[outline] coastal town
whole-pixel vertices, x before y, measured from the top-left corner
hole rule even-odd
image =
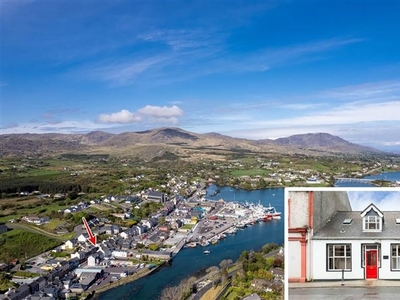
[[[172,260],[182,248],[204,247],[204,255],[212,254],[212,245],[258,222],[282,222],[281,215],[272,205],[264,206],[259,203],[240,203],[236,201],[214,200],[207,200],[207,187],[213,181],[188,183],[171,176],[167,185],[172,191],[185,190],[187,195],[176,194],[171,198],[165,193],[150,188],[136,195],[127,196],[113,195],[105,195],[90,201],[82,201],[59,212],[65,215],[81,213],[96,207],[96,209],[119,208],[122,212],[113,214],[115,218],[122,220],[129,219],[133,208],[139,208],[146,203],[157,203],[161,208],[131,227],[122,226],[103,217],[98,217],[92,212],[87,221],[89,232],[83,223],[74,227],[74,237],[54,248],[24,261],[23,265],[17,261],[10,265],[4,263],[0,264],[1,271],[10,271],[23,270],[31,273],[36,277],[22,278],[15,276],[11,279],[19,286],[4,293],[0,295],[0,299],[18,300],[22,299],[41,300],[64,298],[72,299],[116,286],[119,282],[133,280],[147,275]],[[9,223],[1,225],[8,231],[17,225],[41,228],[52,220],[47,216],[26,216],[18,220],[9,220]],[[278,282],[282,282],[282,272],[277,277]],[[219,189],[215,189],[213,196],[219,194]],[[94,242],[90,238],[93,233],[95,237]],[[44,194],[38,194],[39,198]]]
[[[399,163],[389,158],[366,161],[339,161],[339,167],[328,169],[325,165],[333,164],[329,159],[315,158],[272,159],[260,157],[194,164],[190,168],[186,166],[155,168],[151,166],[136,165],[131,159],[111,159],[104,156],[72,156],[55,160],[25,159],[5,164],[3,175],[27,176],[26,183],[12,189],[13,181],[4,182],[2,208],[0,218],[0,242],[3,246],[0,261],[0,272],[4,278],[0,298],[7,299],[72,299],[100,293],[106,290],[140,278],[160,270],[160,266],[169,265],[182,248],[196,248],[205,259],[213,254],[213,246],[241,230],[260,222],[267,226],[283,222],[280,215],[283,203],[276,212],[276,201],[263,198],[263,203],[256,202],[236,201],[234,191],[304,185],[313,186],[330,186],[341,181],[363,180],[370,174],[384,172],[397,172]],[[29,251],[15,250],[12,245],[24,245],[12,237],[17,236],[22,240],[27,234],[39,236],[52,242],[47,246],[31,245]],[[30,182],[29,175],[48,173],[51,177],[59,176],[59,183],[44,183],[36,189],[24,189]],[[269,273],[271,281],[263,282],[263,291],[273,289],[279,283],[283,283],[283,275],[276,276]],[[399,182],[390,178],[386,180],[365,180],[365,182],[376,185],[382,184],[396,186]],[[97,240],[91,242],[92,237],[83,224],[83,217],[88,223],[88,227]],[[224,186],[229,187],[230,192],[222,197],[219,190]],[[307,161],[307,167],[300,167],[300,161]]]

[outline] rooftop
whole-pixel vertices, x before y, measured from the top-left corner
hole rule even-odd
[[[327,223],[314,234],[313,239],[369,239],[373,238],[386,239],[400,239],[400,224],[396,223],[396,219],[400,219],[400,211],[387,211],[383,212],[383,223],[381,232],[367,232],[363,231],[363,219],[360,211],[337,211]],[[351,222],[347,222],[350,220],[351,218]]]

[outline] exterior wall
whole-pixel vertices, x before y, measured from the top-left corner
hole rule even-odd
[[[386,240],[381,242],[381,253],[379,254],[381,258],[381,266],[378,271],[378,275],[379,279],[400,279],[400,271],[391,271],[391,244],[399,244],[400,240]],[[390,258],[388,259],[383,259],[383,256],[387,256]]]
[[[309,218],[309,208],[308,204],[309,204],[308,196],[309,192],[289,192],[290,207],[289,216],[289,228],[307,227],[309,226],[308,222]]]
[[[334,214],[338,211],[352,211],[351,206],[346,192],[342,191],[313,191],[313,226],[314,232],[323,226],[324,226],[331,217]]]
[[[112,252],[112,256],[119,257],[124,257],[124,258],[128,257],[128,253],[125,251],[118,251],[116,250]]]
[[[289,194],[290,203],[289,220],[289,228],[310,227],[316,230],[325,225],[332,215],[338,211],[351,211],[351,206],[346,192],[342,191],[311,191],[313,192],[305,191],[291,191]],[[310,216],[311,212],[313,216]]]
[[[87,261],[87,265],[90,266],[96,266],[96,261],[95,257],[91,256],[90,255]]]
[[[313,268],[311,272],[311,276],[313,280],[341,280],[342,276],[342,271],[327,271],[327,249],[326,251],[327,244],[352,244],[351,255],[352,253],[352,271],[344,271],[344,279],[364,279],[364,270],[361,266],[361,241],[354,242],[347,240],[332,240],[324,241],[314,240],[312,245],[313,259],[319,262],[313,264]]]
[[[346,192],[342,191],[290,191],[288,194],[289,199],[288,206],[288,212],[289,262],[289,269],[293,268],[293,272],[289,272],[289,281],[298,281],[313,280],[314,265],[321,265],[315,261],[319,261],[315,258],[320,256],[319,252],[314,252],[312,237],[314,232],[326,224],[327,221],[338,211],[351,211],[351,206]],[[303,232],[301,239],[296,235],[300,232]],[[318,253],[317,257],[313,253]]]
[[[288,273],[289,279],[295,280],[298,281],[298,280],[301,276],[301,247],[300,242],[296,241],[289,241],[289,250],[290,248],[289,257],[285,260],[287,260]]]
[[[400,240],[313,240],[312,246],[313,260],[319,262],[313,264],[311,275],[311,280],[341,280],[342,276],[341,271],[327,271],[327,244],[351,244],[352,246],[351,250],[352,258],[352,267],[351,271],[345,271],[344,276],[345,280],[354,279],[362,280],[365,279],[365,269],[362,265],[362,244],[369,244],[380,243],[380,253],[377,254],[380,258],[380,266],[378,266],[378,279],[385,279],[387,280],[400,278],[400,271],[391,271],[391,244],[399,244]],[[388,259],[383,259],[383,256],[388,256]]]

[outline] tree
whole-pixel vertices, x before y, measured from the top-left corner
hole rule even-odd
[[[278,256],[276,256],[274,260],[274,266],[277,267],[281,267],[279,268],[283,267],[284,263],[284,261],[282,257]]]
[[[219,272],[219,268],[216,266],[212,266],[206,269],[206,273],[209,274],[217,272]]]
[[[162,217],[159,217],[158,222],[158,224],[162,226],[163,225],[166,223],[165,217],[164,216],[160,216]]]
[[[162,290],[161,297],[162,300],[169,300],[180,299],[179,296],[179,286],[169,286],[171,287],[167,287]]]
[[[262,246],[262,251],[265,255],[266,254],[270,252],[279,248],[279,246],[277,244],[273,243],[269,243]]]
[[[222,260],[219,265],[220,266],[222,270],[226,269],[234,262],[230,259],[224,259],[226,260]]]

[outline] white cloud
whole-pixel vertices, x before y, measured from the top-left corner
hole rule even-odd
[[[348,193],[349,198],[353,211],[361,211],[365,209],[370,203],[374,203],[381,211],[400,211],[400,191],[384,192],[385,191],[379,192],[368,191],[358,192],[352,191]]]
[[[161,42],[165,43],[169,46],[174,50],[178,51],[193,48],[210,47],[210,45],[215,44],[221,43],[222,35],[215,32],[212,34],[202,29],[192,29],[190,30],[180,29],[178,30],[158,30],[150,32],[145,34],[139,35],[139,39],[152,42]]]
[[[183,110],[177,106],[176,105],[170,106],[172,107],[162,106],[164,107],[148,105],[138,110],[138,114],[139,113],[143,115],[154,117],[163,117],[167,118],[171,117],[182,116],[183,114]]]
[[[363,41],[362,39],[352,38],[336,38],[274,48],[265,48],[256,52],[249,53],[245,56],[227,55],[226,50],[225,34],[218,32],[206,36],[203,30],[197,29],[191,31],[183,30],[159,30],[138,36],[139,40],[150,42],[163,42],[170,46],[170,49],[163,49],[157,53],[144,53],[139,57],[127,57],[119,61],[111,60],[104,60],[95,64],[82,66],[75,74],[96,80],[105,81],[117,86],[145,83],[150,85],[169,84],[173,82],[185,81],[215,73],[229,73],[262,72],[289,63],[306,63],[311,55],[331,51],[349,45]]]
[[[101,62],[101,66],[95,65],[91,65],[85,66],[76,72],[84,76],[102,81],[110,82],[116,85],[125,85],[130,84],[136,80],[138,76],[142,75],[150,70],[161,68],[165,62],[172,58],[166,55],[158,55],[156,56],[139,59],[127,59],[123,61],[115,61]]]
[[[85,120],[80,121],[68,120],[70,121],[54,122],[39,122],[35,123],[33,122],[21,124],[16,124],[11,126],[0,128],[2,134],[7,134],[30,133],[35,133],[39,134],[53,132],[69,134],[71,133],[86,132],[110,128],[112,126],[105,124],[99,127],[99,124],[91,121]]]
[[[393,142],[388,142],[384,143],[384,145],[389,146],[393,146],[400,145],[400,141],[391,141]]]
[[[103,123],[119,123],[124,124],[133,123],[141,121],[141,117],[132,113],[129,111],[125,109],[124,109],[119,112],[108,114],[101,114],[98,118],[99,121]]]
[[[236,70],[234,71],[257,71],[262,72],[271,69],[271,68],[289,63],[298,62],[300,63],[309,61],[307,60],[312,54],[321,53],[334,50],[344,46],[350,45],[356,43],[362,42],[364,39],[356,38],[334,38],[325,40],[309,42],[301,44],[283,46],[276,48],[267,48],[251,55],[247,55],[246,59],[241,58],[228,62],[231,67],[228,68]]]
[[[183,115],[183,110],[179,107],[175,105],[170,107],[166,106],[157,106],[147,105],[133,113],[128,110],[124,109],[119,112],[108,114],[102,114],[98,117],[98,121],[104,123],[116,123],[125,124],[143,122],[148,121],[152,123],[169,123],[176,124],[178,121],[178,117]]]
[[[353,124],[361,122],[388,121],[399,121],[400,100],[392,101],[377,103],[364,103],[359,101],[350,103],[326,110],[316,111],[302,116],[276,120],[276,119],[269,121],[256,121],[249,124],[254,127],[270,126],[275,127],[277,123],[281,124],[285,124],[285,126],[314,126],[346,124]]]
[[[150,122],[155,123],[170,123],[175,124],[179,121],[177,117],[182,116],[184,112],[183,111],[182,109],[175,105],[171,106],[172,107],[162,106],[164,107],[148,105],[138,110],[138,114],[148,117]]]
[[[319,107],[323,105],[321,102],[321,104],[309,103],[308,104],[304,103],[297,103],[295,104],[289,104],[281,105],[280,107],[285,109],[298,110],[305,110],[314,108]]]
[[[340,88],[324,91],[316,95],[317,98],[322,98],[332,100],[337,100],[341,101],[345,100],[349,101],[360,100],[364,100],[368,99],[371,101],[387,100],[391,100],[395,97],[400,95],[400,80],[391,80],[393,81],[388,81],[372,82],[356,85],[340,87]]]

